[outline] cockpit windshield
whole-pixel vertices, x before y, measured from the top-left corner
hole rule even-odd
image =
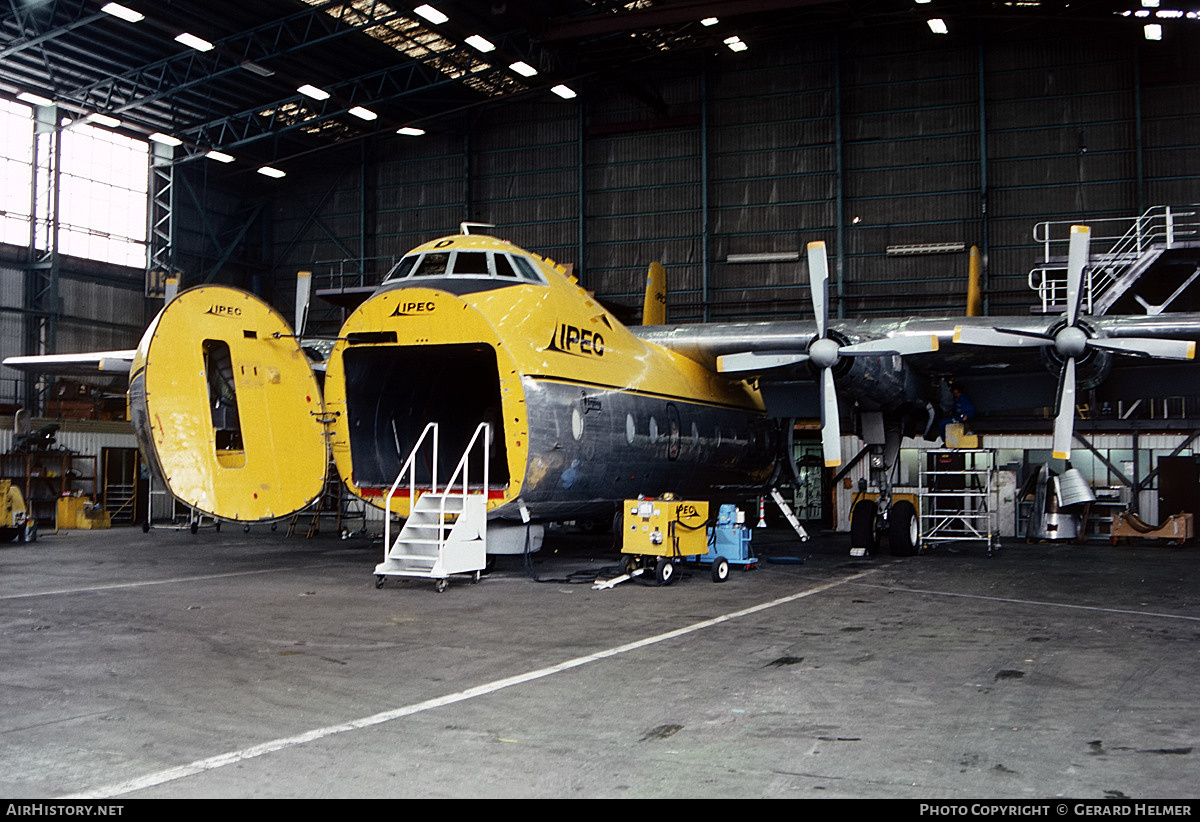
[[[386,283],[408,278],[431,277],[461,277],[495,279],[510,281],[520,281],[544,284],[545,280],[531,261],[524,256],[492,251],[458,250],[437,250],[407,255],[398,262],[384,279]]]

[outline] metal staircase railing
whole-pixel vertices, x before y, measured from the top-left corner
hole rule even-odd
[[[384,561],[376,569],[380,585],[385,576],[419,576],[438,580],[438,591],[444,590],[446,577],[451,574],[475,572],[477,578],[484,565],[486,550],[486,509],[489,491],[491,427],[488,423],[478,424],[448,482],[439,488],[437,473],[439,442],[438,423],[428,423],[385,497]],[[391,534],[391,502],[406,477],[408,478],[409,516],[394,543]],[[417,487],[415,461],[428,439],[432,449],[431,484],[429,488]],[[482,451],[482,493],[471,493],[471,456],[478,446]]]
[[[1039,295],[1043,314],[1062,310],[1066,302],[1066,259],[1071,226],[1084,223],[1092,227],[1092,247],[1108,242],[1113,243],[1107,252],[1093,258],[1086,269],[1082,300],[1083,311],[1090,314],[1107,307],[1103,298],[1124,282],[1123,278],[1140,264],[1144,267],[1163,251],[1184,243],[1193,243],[1200,238],[1200,212],[1195,205],[1181,209],[1168,206],[1155,206],[1136,217],[1064,221],[1044,221],[1035,225],[1033,237],[1043,247],[1043,261],[1029,271],[1028,283]]]

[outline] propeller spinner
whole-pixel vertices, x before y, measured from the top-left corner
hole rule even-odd
[[[1090,227],[1077,225],[1071,227],[1067,275],[1067,303],[1062,325],[1051,333],[1027,331],[1015,329],[960,326],[955,329],[954,342],[995,347],[1052,347],[1064,365],[1060,368],[1053,439],[1053,458],[1069,459],[1073,438],[1076,386],[1076,360],[1083,357],[1089,347],[1122,354],[1174,359],[1193,359],[1195,352],[1195,343],[1191,341],[1150,338],[1097,338],[1078,320],[1084,269],[1089,255]]]

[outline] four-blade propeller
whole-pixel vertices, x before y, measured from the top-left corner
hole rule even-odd
[[[845,344],[829,331],[828,312],[828,263],[825,242],[809,242],[807,249],[810,272],[810,291],[816,319],[817,333],[804,350],[792,350],[736,353],[718,357],[718,370],[724,373],[755,372],[768,368],[807,362],[820,371],[820,391],[823,455],[827,468],[841,464],[840,419],[833,367],[844,357],[903,355],[929,352],[937,349],[937,337],[932,335],[899,336]]]
[[[1196,344],[1192,341],[1134,337],[1100,338],[1079,321],[1080,305],[1084,270],[1089,253],[1090,227],[1076,225],[1071,228],[1067,275],[1067,304],[1061,325],[1046,333],[1014,329],[961,326],[955,329],[954,342],[959,343],[1006,348],[1034,346],[1053,349],[1063,364],[1060,370],[1053,438],[1053,457],[1068,459],[1073,439],[1076,386],[1076,361],[1084,356],[1090,348],[1105,350],[1120,354],[1184,360],[1194,358]]]

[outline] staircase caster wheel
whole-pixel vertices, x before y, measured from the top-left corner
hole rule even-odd
[[[435,588],[437,593],[443,593],[447,589],[448,585],[448,580],[444,579],[441,579],[436,581]]]
[[[377,575],[375,586],[376,589],[381,589],[384,585],[386,579],[385,575]]]
[[[711,571],[711,578],[714,583],[721,583],[728,579],[730,572],[730,567],[728,562],[725,558],[718,556],[712,564]]]
[[[676,569],[674,563],[669,559],[665,557],[660,557],[657,562],[656,567],[655,574],[658,585],[663,586],[670,585],[674,580],[676,573]]]

